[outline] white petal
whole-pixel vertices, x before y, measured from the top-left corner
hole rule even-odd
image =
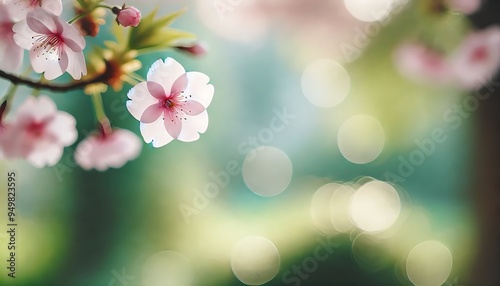
[[[201,103],[205,108],[208,107],[212,100],[214,93],[214,89],[213,85],[207,83],[210,81],[208,76],[202,73],[198,72],[188,72],[187,74],[189,82],[188,86],[184,94],[187,96],[191,95],[191,99],[195,100]]]
[[[50,12],[58,16],[61,14],[63,8],[61,0],[44,0],[42,1],[42,5],[41,7],[45,10]]]
[[[148,143],[152,143],[153,147],[158,148],[170,143],[173,139],[168,133],[164,125],[163,120],[160,116],[159,120],[158,120],[150,124],[141,123],[140,126],[141,133],[145,142]]]
[[[34,71],[38,73],[42,73],[45,72],[44,76],[48,80],[52,80],[62,75],[65,70],[63,70],[57,54],[51,53],[42,47],[37,49],[37,46],[33,46],[29,52],[30,58],[31,63]]]
[[[65,112],[59,111],[53,118],[46,128],[47,128],[47,132],[54,134],[58,139],[58,143],[64,146],[68,146],[74,143],[78,136],[76,128],[76,122],[75,118],[71,115]]]
[[[18,109],[16,113],[15,121],[19,121],[23,118],[32,118],[36,120],[40,121],[46,118],[54,115],[57,111],[56,105],[53,100],[49,97],[44,95],[40,95],[39,97],[30,97],[26,99]]]
[[[196,116],[187,116],[183,123],[181,132],[177,139],[184,142],[190,142],[198,140],[200,136],[199,133],[203,133],[207,130],[209,121],[208,114],[206,110],[200,114]]]
[[[150,106],[154,104],[158,103],[158,99],[154,98],[150,93],[147,87],[147,82],[141,82],[134,87],[129,91],[127,95],[130,100],[126,103],[127,108],[134,118],[140,121],[141,118],[145,110]]]
[[[66,47],[64,49],[65,52],[68,56],[68,64],[67,71],[75,80],[79,80],[82,76],[87,74],[87,69],[83,52],[75,52],[70,49]]]
[[[16,23],[13,27],[14,34],[13,38],[16,44],[23,48],[24,49],[29,50],[32,48],[33,44],[33,39],[32,37],[38,35],[32,31],[31,30],[28,26],[25,20]]]
[[[63,154],[63,147],[56,144],[52,144],[48,145],[45,144],[41,145],[37,144],[34,150],[30,153],[26,159],[34,166],[38,168],[42,168],[48,166],[54,166],[61,158]]]
[[[181,64],[180,64],[172,58],[167,58],[164,63],[161,59],[154,62],[147,74],[147,81],[154,81],[162,85],[165,91],[165,92],[169,93],[171,89],[173,82],[180,76],[185,73],[185,71]]]

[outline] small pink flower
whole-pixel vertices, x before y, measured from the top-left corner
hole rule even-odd
[[[178,62],[171,58],[167,58],[164,63],[161,59],[156,61],[149,70],[147,77],[147,82],[142,82],[131,89],[128,94],[127,108],[134,117],[141,122],[140,127],[142,135],[146,143],[152,142],[154,147],[161,147],[176,139],[180,141],[189,142],[199,139],[199,133],[204,133],[208,126],[208,115],[206,111],[213,97],[214,91],[213,85],[209,84],[209,77],[199,72],[185,72],[184,68]]]
[[[13,16],[16,17],[16,20],[21,20],[25,19],[28,13],[38,8],[40,8],[46,11],[59,16],[61,13],[63,8],[61,0],[4,0],[4,2]]]
[[[129,27],[130,26],[135,27],[140,24],[141,16],[141,12],[136,8],[131,6],[129,7],[125,7],[119,10],[118,10],[116,19],[117,23],[125,27]]]
[[[4,157],[11,159],[16,158],[22,158],[27,160],[34,166],[40,168],[47,166],[53,166],[59,161],[62,156],[64,147],[71,145],[76,141],[77,136],[76,125],[76,121],[73,116],[65,112],[58,111],[54,102],[48,96],[40,96],[36,98],[32,97],[28,98],[18,109],[12,121],[3,125],[4,129],[0,137],[0,148],[2,149]]]
[[[127,130],[121,129],[113,129],[110,133],[106,134],[102,132],[97,133],[89,136],[78,145],[75,152],[75,161],[84,169],[89,170],[94,168],[100,171],[106,171],[109,167],[116,168],[120,168],[128,161],[135,159],[139,154],[141,150],[141,143],[138,137],[133,133]]]
[[[394,56],[395,65],[402,75],[411,80],[422,83],[426,83],[429,82],[437,84],[446,84],[451,82],[453,74],[452,73],[445,55],[431,49],[420,43],[405,43],[398,48]]]
[[[21,67],[23,59],[23,49],[16,44],[14,40],[14,33],[12,29],[15,23],[13,18],[6,8],[5,4],[0,1],[0,36],[2,40],[0,42],[0,69],[5,70],[12,71],[16,71]]]
[[[36,9],[28,14],[26,19],[19,22],[14,25],[13,29],[15,33],[14,38],[15,42],[23,48],[29,50],[30,59],[34,70],[39,73],[45,72],[45,79],[51,80],[61,76],[64,72],[68,72],[74,79],[80,79],[82,75],[86,75],[87,71],[83,50],[86,44],[84,39],[77,28],[63,21],[57,16],[40,9]]]
[[[449,7],[453,10],[455,10],[465,14],[471,14],[475,12],[480,8],[482,0],[447,0]]]
[[[457,84],[463,88],[472,90],[478,88],[487,83],[496,73],[500,66],[500,26],[492,26],[484,30],[471,33],[464,39],[456,51],[450,57],[451,64],[456,80]]]

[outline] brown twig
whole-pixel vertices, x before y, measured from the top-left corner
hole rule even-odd
[[[50,91],[61,92],[68,91],[82,88],[90,84],[98,83],[106,81],[107,77],[108,77],[107,73],[103,73],[93,78],[85,80],[77,81],[69,84],[59,85],[40,82],[36,82],[30,79],[23,78],[6,72],[0,69],[0,78],[4,78],[14,84],[21,85],[25,85],[37,89],[52,90]]]

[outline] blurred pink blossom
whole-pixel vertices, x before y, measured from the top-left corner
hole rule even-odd
[[[194,141],[199,139],[199,133],[204,133],[208,126],[208,115],[206,110],[212,99],[214,92],[214,86],[208,83],[210,79],[207,75],[199,72],[186,72],[178,62],[171,58],[167,58],[165,62],[161,60],[156,61],[149,70],[147,77],[147,82],[140,83],[131,89],[128,94],[127,108],[134,117],[141,122],[140,127],[142,135],[146,143],[153,143],[153,147],[161,147],[175,139],[186,142]]]
[[[130,6],[131,7],[126,7],[122,9],[117,13],[117,17],[116,19],[117,23],[125,27],[129,27],[130,26],[135,27],[140,24],[141,17],[141,13],[137,8]]]
[[[13,37],[14,33],[12,29],[15,23],[13,18],[10,14],[6,8],[5,4],[0,1],[0,34],[2,39],[0,42],[0,69],[5,70],[12,71],[16,71],[21,67],[23,60],[23,49],[16,44]]]
[[[458,86],[470,90],[478,88],[483,85],[493,77],[500,67],[500,26],[492,26],[487,29],[470,33],[462,42],[455,52],[450,57],[451,66]]]
[[[421,83],[430,82],[437,84],[446,84],[452,82],[453,75],[446,56],[425,46],[424,44],[415,42],[409,42],[401,45],[395,52],[394,57],[396,67],[400,72],[401,74],[410,79]]]
[[[13,16],[16,17],[16,20],[20,20],[25,19],[28,13],[36,9],[42,9],[55,15],[60,16],[63,8],[62,0],[4,0],[4,2]]]
[[[204,56],[207,50],[206,45],[202,43],[196,42],[196,43],[184,45],[181,45],[174,47],[179,50],[187,53],[193,56]]]
[[[84,39],[79,30],[73,26],[63,21],[57,16],[40,9],[28,13],[26,19],[15,24],[13,28],[15,33],[14,38],[15,42],[23,48],[29,50],[29,54],[33,70],[39,73],[44,73],[46,79],[51,80],[61,76],[64,72],[68,72],[74,79],[80,79],[82,75],[86,75],[87,71],[83,50],[86,44]]]
[[[3,152],[4,157],[9,159],[20,158],[25,159],[30,162],[33,166],[40,168],[47,166],[53,166],[59,161],[62,156],[64,147],[69,146],[77,140],[76,122],[75,118],[66,112],[58,111],[54,102],[47,96],[40,96],[38,97],[28,97],[18,109],[13,119],[8,122],[2,123],[4,130],[0,134],[0,147]]]
[[[140,154],[141,148],[141,141],[135,134],[130,131],[122,129],[114,129],[108,133],[100,132],[89,136],[81,142],[78,145],[75,152],[75,159],[78,165],[87,170],[96,169],[100,171],[104,171],[111,167],[114,168],[120,168],[127,162],[136,158]]]

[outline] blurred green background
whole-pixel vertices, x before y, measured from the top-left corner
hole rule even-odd
[[[210,119],[209,130],[193,143],[173,142],[160,149],[144,144],[140,157],[119,169],[86,172],[74,164],[73,151],[76,144],[67,149],[61,162],[53,168],[37,169],[21,161],[1,163],[2,174],[14,169],[18,175],[18,276],[14,281],[6,277],[6,269],[2,266],[0,285],[141,285],[144,264],[153,254],[164,251],[179,253],[190,264],[189,276],[194,279],[193,285],[244,285],[234,272],[243,267],[255,281],[270,281],[265,285],[413,285],[407,274],[408,253],[423,241],[435,241],[447,249],[452,258],[451,271],[445,255],[435,259],[421,258],[416,265],[432,267],[437,272],[420,281],[438,281],[444,275],[444,285],[457,285],[466,280],[471,258],[474,253],[475,225],[469,198],[473,118],[465,118],[457,128],[443,119],[443,114],[455,104],[461,104],[464,94],[454,90],[414,84],[401,77],[394,67],[392,56],[396,47],[414,27],[417,17],[410,8],[394,16],[391,23],[372,39],[360,58],[351,63],[339,61],[338,50],[326,53],[318,45],[297,40],[293,26],[283,29],[275,23],[265,27],[265,33],[245,42],[228,39],[207,25],[202,15],[215,12],[194,1],[185,1],[152,3],[131,3],[146,13],[159,4],[161,13],[168,13],[187,6],[187,13],[174,23],[174,27],[196,33],[209,47],[208,54],[198,59],[172,50],[140,57],[143,67],[138,74],[145,75],[150,65],[159,58],[173,57],[189,71],[200,71],[210,76],[216,94],[208,110]],[[435,149],[408,177],[390,182],[397,192],[401,211],[387,229],[377,232],[367,232],[355,222],[343,219],[347,231],[339,231],[329,220],[332,210],[327,208],[332,194],[313,200],[317,190],[326,184],[335,182],[356,188],[371,179],[389,181],[388,172],[397,174],[402,158],[407,160],[419,148],[414,141],[430,139],[436,127],[442,129],[447,139],[435,145]],[[293,168],[293,176],[283,192],[269,198],[252,192],[244,181],[240,169],[250,148],[241,148],[255,136],[259,145],[275,147],[285,153]],[[304,95],[301,84],[303,71],[309,63],[325,57],[343,64],[350,78],[350,90],[345,100],[335,106],[326,108],[315,106]],[[338,131],[346,120],[361,113],[375,118],[383,129],[383,149],[375,159],[365,164],[356,164],[348,160],[338,148]],[[81,92],[50,94],[60,108],[74,115],[78,121],[79,141],[96,125],[90,99]],[[122,92],[108,91],[104,96],[106,111],[114,126],[131,130],[140,136],[138,123],[125,109],[126,95],[131,86],[126,85]],[[279,255],[279,266],[273,263],[273,252],[258,251],[238,257],[250,265],[235,263],[235,245],[247,236],[264,237],[273,243]],[[199,210],[195,205],[201,191],[215,181],[212,175],[225,171],[228,163],[237,165],[236,175],[229,175],[227,186],[219,187],[214,197],[197,202],[204,206]],[[276,110],[285,110],[294,117],[283,129],[262,140],[258,138],[276,116]],[[379,138],[371,130],[347,128],[347,132],[370,148]],[[320,240],[332,245],[332,251],[323,262],[314,258]],[[347,42],[356,36],[355,28],[364,29],[367,23],[356,21],[348,25]],[[289,282],[296,266],[309,269],[303,278]],[[88,40],[87,46],[102,44],[103,39],[110,36],[105,28],[98,38]],[[7,233],[1,232],[0,238],[2,262],[7,254],[6,245]],[[16,99],[17,104],[30,93],[29,89],[21,88]],[[338,209],[346,217],[349,199],[345,199]],[[1,176],[2,194],[6,185],[6,176]],[[1,195],[0,202],[3,211],[7,196]],[[279,267],[276,275],[265,273],[274,267]],[[183,272],[165,269],[172,276]],[[194,213],[186,218],[186,205]],[[8,87],[8,82],[0,81],[3,90]],[[233,25],[229,18],[225,26]]]

